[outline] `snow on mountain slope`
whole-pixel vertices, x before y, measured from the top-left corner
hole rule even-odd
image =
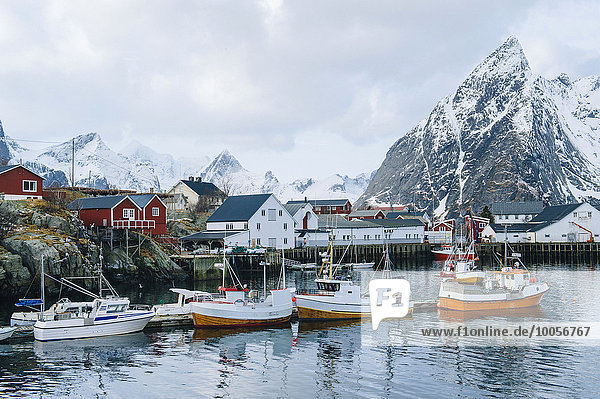
[[[281,202],[286,202],[293,199],[311,198],[347,198],[354,201],[363,193],[369,182],[369,176],[362,174],[355,178],[339,175],[334,175],[324,179],[316,180],[309,178],[297,180],[290,183],[281,183],[272,172],[268,171],[263,175],[251,172],[245,169],[239,162],[228,150],[224,150],[204,170],[201,175],[203,180],[211,182],[230,194],[274,193]]]
[[[190,176],[198,176],[210,161],[208,156],[196,158],[183,158],[175,159],[171,154],[162,154],[155,151],[149,147],[142,144],[137,141],[133,141],[120,152],[136,163],[150,163],[163,189],[168,190],[178,182],[182,178],[186,178]]]
[[[587,198],[593,201],[600,198],[600,98],[598,77],[588,77],[572,82],[565,74],[550,80],[532,74],[529,64],[517,39],[511,37],[474,69],[453,94],[442,99],[427,117],[393,145],[357,205],[372,203],[416,203],[420,208],[432,210],[439,216],[458,213],[469,208],[476,212],[495,201],[526,200],[541,199],[553,205]]]

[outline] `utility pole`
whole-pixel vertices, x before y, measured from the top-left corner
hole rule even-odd
[[[75,168],[75,148],[74,137],[72,140],[72,171],[71,169],[72,175],[72,189],[74,192],[75,182],[75,176],[74,172]]]

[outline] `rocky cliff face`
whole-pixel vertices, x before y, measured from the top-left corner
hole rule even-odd
[[[78,229],[77,221],[68,213],[45,203],[45,201],[27,202],[2,201],[0,205],[0,234],[0,296],[5,297],[24,295],[34,278],[39,278],[41,255],[44,259],[45,271],[56,278],[72,276],[92,276],[100,261],[100,249],[95,243],[87,239],[77,237]],[[169,280],[186,277],[184,271],[178,266],[152,241],[146,241],[139,252],[126,254],[125,250],[119,248],[112,251],[103,251],[104,269],[108,277],[130,281]],[[48,289],[57,289],[57,284],[48,280]]]
[[[558,204],[585,198],[594,200],[600,197],[600,128],[600,78],[591,77],[572,82],[564,75],[552,80],[533,75],[518,40],[512,36],[481,63],[474,70],[453,94],[441,100],[429,115],[391,147],[365,192],[358,201],[358,206],[370,203],[416,203],[418,207],[434,210],[437,215],[454,215],[469,208],[476,212],[495,201],[526,200],[541,199],[551,204]]]

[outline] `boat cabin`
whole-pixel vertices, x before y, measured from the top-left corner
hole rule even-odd
[[[348,280],[315,279],[317,290],[319,295],[342,296],[356,299],[360,300],[360,287],[352,284],[352,281]]]

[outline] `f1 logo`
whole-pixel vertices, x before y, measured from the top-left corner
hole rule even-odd
[[[409,313],[410,283],[404,279],[377,279],[370,281],[369,286],[370,303],[372,326],[373,330],[376,330],[383,319],[390,318],[403,318]]]

